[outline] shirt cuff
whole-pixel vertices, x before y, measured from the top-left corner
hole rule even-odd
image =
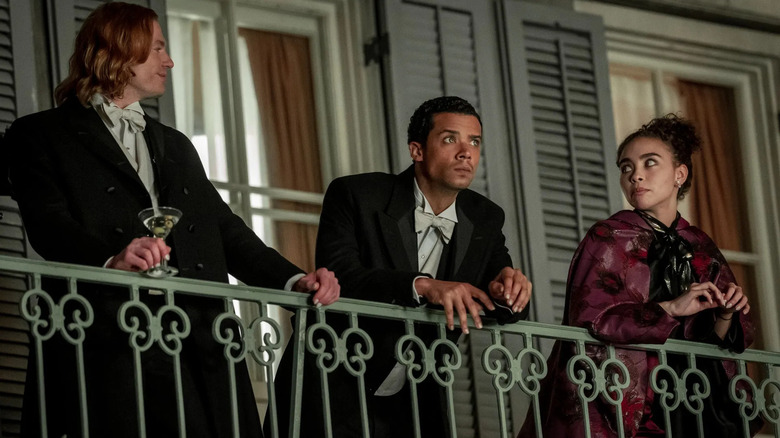
[[[307,274],[301,273],[300,273],[291,277],[286,283],[284,287],[284,290],[288,291],[292,291],[292,288],[296,282],[305,276]]]
[[[102,267],[105,268],[107,267],[109,263],[113,260],[114,256],[113,256],[109,258],[108,258],[105,263],[104,263]]]
[[[416,280],[420,278],[433,278],[427,275],[420,275],[415,277],[414,278],[412,284],[413,299],[417,302],[417,304],[421,306],[425,306],[427,304],[427,300],[418,293],[416,289],[415,284]]]

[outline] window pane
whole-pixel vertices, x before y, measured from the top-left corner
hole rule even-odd
[[[247,147],[247,168],[251,184],[319,193],[323,193],[323,185],[313,86],[311,56],[308,37],[241,28],[239,32],[239,62],[241,66],[242,90]]]
[[[250,194],[250,204],[252,208],[270,208],[270,201],[269,197],[263,195],[257,194]]]
[[[215,59],[217,59],[216,38],[213,21],[170,16],[168,20],[170,54],[176,66],[171,70],[173,88],[176,128],[190,138],[197,151],[209,178],[218,181],[227,181],[227,166],[219,73]]]
[[[253,229],[264,241],[268,245],[276,249],[292,262],[309,273],[314,270],[314,254],[318,225],[303,223],[291,220],[279,220],[267,215],[254,214],[252,218]]]
[[[265,154],[266,147],[263,141],[263,130],[257,100],[254,81],[249,61],[248,49],[244,38],[240,38],[238,43],[241,88],[243,95],[242,101],[244,122],[248,181],[251,186],[268,186],[267,160]]]

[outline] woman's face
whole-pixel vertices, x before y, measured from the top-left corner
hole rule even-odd
[[[684,183],[688,173],[687,166],[676,164],[669,146],[659,139],[638,137],[625,146],[618,162],[621,188],[630,205],[649,214],[669,226],[676,216],[677,208],[679,187]]]

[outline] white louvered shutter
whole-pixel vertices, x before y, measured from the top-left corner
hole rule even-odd
[[[542,238],[530,240],[531,276],[534,282],[533,306],[537,321],[552,323],[561,322],[565,300],[565,287],[569,264],[577,245],[594,222],[606,218],[621,207],[615,156],[606,54],[603,25],[600,18],[542,5],[505,1],[505,27],[512,34],[506,39],[520,159],[520,171],[529,229]]]

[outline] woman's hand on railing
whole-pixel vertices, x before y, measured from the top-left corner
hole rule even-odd
[[[315,271],[308,274],[298,280],[293,286],[292,291],[308,293],[313,293],[312,300],[315,305],[319,306],[332,304],[333,302],[337,301],[340,295],[340,287],[338,280],[333,272],[325,268],[320,268]]]

